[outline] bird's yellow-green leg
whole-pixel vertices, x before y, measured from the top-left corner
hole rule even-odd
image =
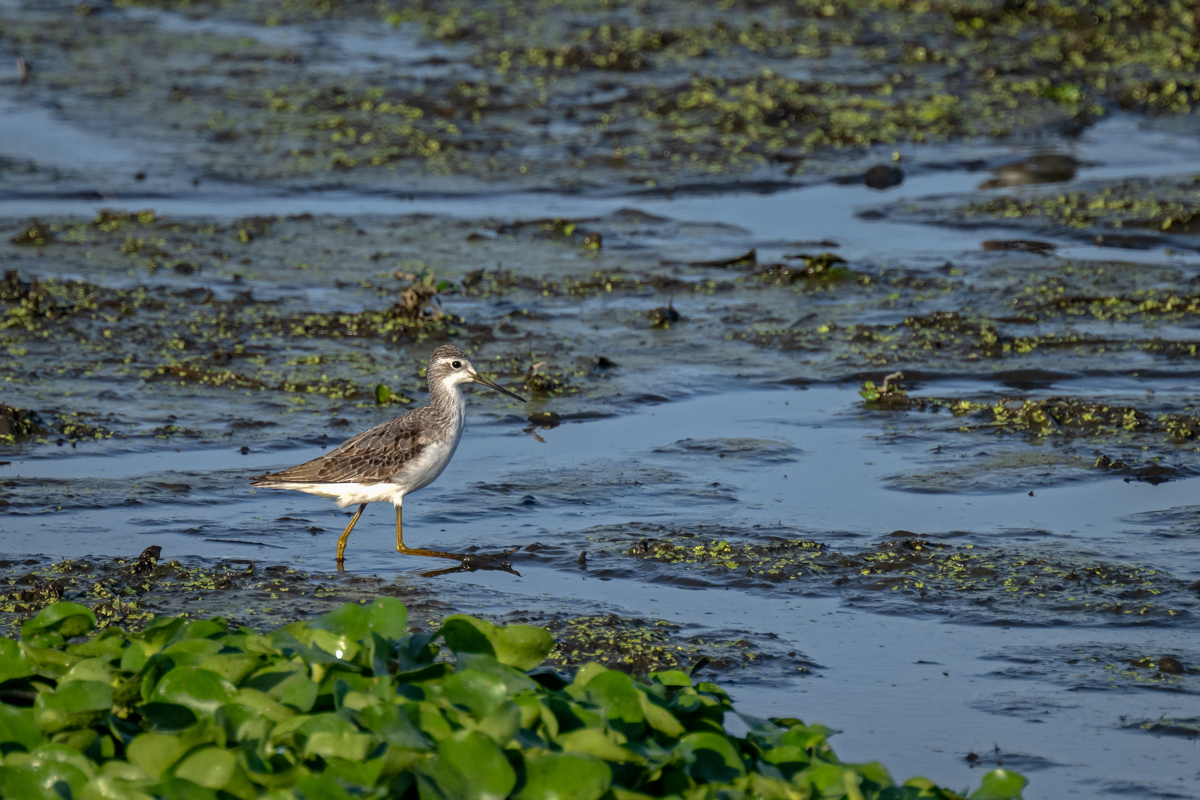
[[[396,506],[396,548],[399,553],[406,555],[414,555],[444,558],[461,561],[468,557],[467,555],[422,549],[410,548],[405,545],[403,541],[402,530],[402,507]]]
[[[344,552],[348,539],[349,535],[365,509],[367,504],[363,502],[353,516],[348,525],[338,540],[336,559],[339,567],[344,560]]]

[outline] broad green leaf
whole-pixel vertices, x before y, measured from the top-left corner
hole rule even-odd
[[[81,728],[92,724],[107,715],[112,706],[112,687],[107,684],[93,681],[74,681],[64,684],[53,692],[43,692],[37,696],[34,706],[34,719],[41,730],[47,735],[71,728]]]
[[[286,670],[258,672],[244,682],[246,687],[262,691],[280,702],[301,712],[310,711],[319,693],[319,685],[308,677],[307,670],[289,664]]]
[[[199,661],[195,666],[215,672],[236,685],[240,683],[243,678],[262,666],[262,662],[258,657],[235,653],[218,653],[206,657]]]
[[[147,791],[154,796],[171,800],[219,800],[216,790],[201,786],[185,779],[173,777],[165,780],[151,787],[147,787]]]
[[[230,782],[236,765],[236,757],[233,752],[217,747],[206,747],[191,753],[178,764],[174,771],[174,776],[211,789],[220,789]]]
[[[615,763],[630,763],[645,764],[646,760],[615,742],[602,730],[591,728],[581,728],[557,736],[554,741],[566,752],[581,753]]]
[[[119,658],[128,645],[125,633],[118,628],[110,628],[83,642],[70,644],[64,649],[70,654],[85,657],[103,658],[108,661]]]
[[[177,667],[198,665],[200,661],[221,651],[222,645],[216,641],[205,639],[186,639],[169,644],[161,651],[162,655],[170,658],[172,664]]]
[[[7,639],[0,639],[0,683],[10,680],[27,677],[33,674],[33,665],[17,642]]]
[[[615,670],[609,670],[592,678],[585,687],[588,700],[604,709],[605,716],[612,726],[631,738],[637,736],[641,733],[645,717],[638,691],[629,675]]]
[[[189,750],[199,743],[197,735],[189,731],[178,735],[173,735],[154,733],[144,733],[133,739],[127,747],[127,759],[151,778],[156,780],[169,768],[173,765]]]
[[[846,794],[852,785],[857,792],[860,779],[857,772],[843,764],[831,763],[814,763],[813,765],[793,775],[791,781],[798,786],[811,788],[816,795],[830,794],[836,792]]]
[[[651,672],[649,676],[653,681],[668,686],[692,686],[692,679],[688,674],[679,670],[664,670],[666,671]]]
[[[383,739],[391,745],[408,749],[427,750],[432,749],[432,743],[410,715],[413,704],[398,706],[391,703],[379,706],[367,707],[357,713],[358,722],[365,728]]]
[[[881,788],[893,786],[894,782],[889,772],[881,763],[876,761],[862,764],[848,764],[846,765],[854,770],[868,780],[872,782]]]
[[[147,622],[143,630],[130,635],[129,639],[142,649],[146,655],[152,655],[159,652],[173,640],[178,632],[184,628],[186,622],[183,618],[161,617],[156,617]]]
[[[66,639],[82,635],[89,632],[95,628],[96,620],[94,613],[86,607],[73,602],[59,602],[43,609],[32,619],[21,625],[21,639],[29,639],[40,634],[55,633]]]
[[[596,676],[609,671],[606,667],[594,662],[590,662],[577,669],[573,683],[575,686],[584,687]]]
[[[656,730],[672,738],[677,738],[685,733],[686,729],[680,721],[672,714],[670,710],[659,704],[657,699],[646,692],[638,690],[639,701],[647,723]]]
[[[508,796],[516,784],[516,774],[502,751],[489,737],[482,733],[464,731],[444,740],[439,744],[437,757],[430,774],[442,796],[448,800],[500,800]]]
[[[60,686],[66,682],[83,680],[100,682],[108,684],[112,681],[113,672],[108,660],[101,658],[87,658],[75,664],[59,681]]]
[[[304,800],[353,800],[352,796],[340,785],[336,777],[330,774],[310,774],[303,777],[296,783],[293,790],[294,795]],[[294,796],[289,794],[280,797],[287,797]]]
[[[1019,774],[1005,769],[997,769],[989,772],[982,777],[981,788],[970,795],[970,800],[1021,800],[1023,788],[1028,784],[1028,780]]]
[[[74,765],[50,760],[30,760],[11,758],[0,769],[0,797],[24,800],[63,800],[74,796],[82,790],[89,780],[88,775]]]
[[[94,765],[81,753],[71,747],[60,744],[43,744],[28,753],[28,763],[36,765],[43,763],[69,764],[77,769],[89,779],[95,775]]]
[[[152,796],[143,792],[135,782],[108,775],[100,775],[88,782],[77,796],[75,800],[155,800]]]
[[[149,702],[176,704],[188,708],[198,716],[211,715],[220,706],[236,699],[238,690],[232,683],[213,671],[191,666],[174,668],[161,678],[155,686],[148,699]]]
[[[714,732],[703,731],[688,734],[679,741],[678,749],[685,761],[688,774],[697,781],[716,783],[727,783],[745,774],[745,767],[737,750],[727,737]]]
[[[369,734],[352,731],[318,731],[308,736],[304,748],[304,756],[307,758],[315,755],[327,758],[332,757],[342,758],[351,761],[364,761],[380,742],[377,738]]]
[[[256,714],[260,714],[275,722],[293,716],[296,712],[293,708],[284,705],[265,693],[249,688],[242,688],[235,703],[253,710]]]
[[[461,653],[480,653],[492,656],[503,664],[524,670],[540,665],[554,645],[553,637],[546,630],[524,625],[497,626],[489,622],[465,615],[450,615],[443,623],[441,633],[448,647],[457,655]]]
[[[371,631],[378,634],[388,641],[398,641],[404,637],[407,621],[407,610],[404,604],[395,598],[385,597],[376,600],[368,606],[368,626]]]
[[[13,745],[18,745],[26,751],[34,749],[42,743],[43,738],[34,720],[34,713],[32,708],[20,708],[0,703],[0,752],[8,752],[14,749]]]
[[[598,800],[609,790],[612,780],[612,771],[603,761],[592,756],[574,753],[562,753],[544,752],[525,756],[525,783],[515,797],[519,800]]]
[[[478,717],[486,716],[505,702],[508,695],[507,687],[502,679],[474,669],[468,669],[454,674],[441,683],[442,695],[451,702],[468,709]]]
[[[487,735],[501,747],[507,746],[518,733],[521,720],[521,710],[515,702],[509,700],[493,710],[478,723],[477,730]]]

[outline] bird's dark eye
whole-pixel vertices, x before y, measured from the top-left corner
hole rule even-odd
[[[456,369],[460,369],[462,367],[462,363],[461,362],[457,360],[452,362],[452,367]]]

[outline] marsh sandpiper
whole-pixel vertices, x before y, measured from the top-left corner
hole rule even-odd
[[[427,374],[431,402],[353,437],[328,454],[289,469],[251,478],[253,487],[297,490],[333,499],[342,507],[360,505],[337,542],[337,566],[342,569],[347,539],[368,503],[390,501],[396,509],[396,549],[400,554],[437,557],[460,561],[462,567],[444,571],[477,568],[510,554],[513,550],[491,557],[406,547],[402,532],[402,498],[432,483],[443,472],[456,450],[465,426],[465,401],[461,388],[465,383],[478,383],[524,402],[523,398],[480,375],[462,348],[446,345],[438,347],[430,357]]]

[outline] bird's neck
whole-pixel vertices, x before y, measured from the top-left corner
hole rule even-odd
[[[457,423],[457,427],[461,430],[465,419],[465,398],[461,390],[461,386],[456,385],[449,388],[441,382],[430,386],[430,404],[438,413],[447,417]]]

